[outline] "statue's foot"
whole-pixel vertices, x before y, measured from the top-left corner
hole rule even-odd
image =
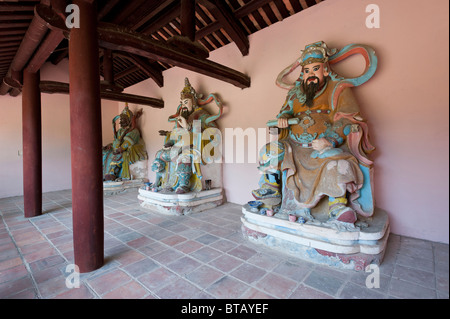
[[[110,174],[106,174],[104,178],[105,181],[114,181],[116,178],[114,175]]]
[[[357,220],[357,217],[355,212],[352,208],[345,206],[337,208],[330,212],[330,215],[332,219],[342,222],[354,224]]]
[[[176,190],[176,194],[182,194],[187,193],[191,190],[188,187],[184,186],[179,186]]]

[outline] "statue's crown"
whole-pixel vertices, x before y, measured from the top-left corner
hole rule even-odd
[[[121,115],[127,116],[130,120],[133,116],[133,114],[131,110],[129,110],[128,105],[128,103],[126,103],[125,107],[122,112]]]
[[[191,86],[188,78],[185,78],[185,86],[183,90],[181,92],[181,99],[187,98],[191,98],[195,100],[197,99],[197,94],[194,88]]]
[[[336,49],[329,49],[324,41],[319,41],[314,43],[307,45],[302,52],[300,65],[304,66],[313,63],[324,63],[328,62],[328,57],[332,55],[336,52]]]

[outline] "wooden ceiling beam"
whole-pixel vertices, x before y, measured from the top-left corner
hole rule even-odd
[[[137,66],[148,76],[154,80],[159,87],[163,87],[164,83],[164,79],[161,70],[157,69],[150,64],[143,58],[139,56],[134,55],[127,53],[116,53],[122,57],[127,59],[133,63]]]
[[[180,7],[178,3],[174,4],[174,0],[166,0],[162,1],[158,1],[160,2],[156,8],[154,9],[143,18],[136,22],[131,28],[133,30],[137,30],[144,25],[156,17],[162,17],[166,15],[170,17],[172,17],[174,12],[176,13],[176,17],[179,13]],[[154,20],[153,23],[148,24],[151,26],[155,24]],[[164,24],[164,25],[168,23],[169,22],[165,23]]]
[[[11,48],[16,48],[17,51],[18,46],[19,48],[20,42],[14,42],[8,43],[0,42],[0,48],[6,49]]]
[[[151,60],[160,61],[227,82],[241,88],[246,88],[250,86],[250,78],[246,75],[230,68],[209,60],[199,58],[195,56],[187,54],[181,50],[161,42],[154,40],[150,37],[120,26],[99,22],[97,30],[99,46],[105,48],[115,51],[121,51],[141,56]],[[61,17],[54,12],[42,11],[39,16],[46,21],[50,29],[62,31],[68,37],[70,32],[66,27],[64,22]]]
[[[22,41],[23,37],[24,36],[3,36],[5,37],[0,37],[0,43],[8,43],[16,41]]]
[[[3,12],[0,16],[0,21],[4,21],[21,20],[30,20],[32,19],[34,15],[32,13],[28,14],[18,14],[14,12],[8,13]]]
[[[134,65],[114,75],[114,81],[116,81],[139,70],[139,67],[136,65]]]
[[[99,21],[109,13],[120,1],[121,0],[108,0],[101,10],[99,10],[97,20]]]
[[[196,31],[195,24],[195,8],[196,0],[181,0],[181,13],[180,17],[181,23],[181,35],[187,37],[190,41],[195,42],[195,35]]]
[[[145,35],[149,35],[157,31],[170,22],[176,18],[180,16],[180,12],[181,8],[180,4],[178,2],[172,3],[173,1],[170,2],[167,7],[163,8],[160,15],[154,17],[154,19],[150,19],[146,24],[149,24],[141,30],[138,31]],[[137,30],[139,29],[134,29]]]
[[[249,40],[241,26],[239,22],[235,17],[230,9],[225,2],[218,0],[199,0],[200,3],[207,8],[218,21],[235,43],[241,52],[244,56],[248,55],[249,51]]]
[[[34,9],[35,4],[25,4],[27,5],[16,3],[18,4],[12,3],[1,3],[0,1],[0,12],[18,12],[31,11],[31,13]]]
[[[235,19],[240,19],[244,18],[264,5],[269,3],[274,0],[252,0],[233,12]],[[197,39],[202,38],[220,29],[223,26],[217,21],[214,22],[198,31],[196,37]]]
[[[1,29],[0,32],[0,36],[17,35],[22,35],[26,33],[27,29],[25,28],[9,28],[7,29]]]
[[[109,48],[116,51],[122,51],[148,58],[148,59],[160,61],[205,75],[227,82],[242,88],[246,88],[250,86],[250,78],[246,75],[230,68],[208,60],[198,58],[188,54],[155,40],[122,27],[103,23],[100,23],[97,31],[99,38],[99,43],[101,47]]]
[[[26,67],[27,71],[34,73],[38,71],[61,42],[64,38],[63,32],[59,31],[52,30],[42,42],[37,51],[36,51]]]
[[[156,108],[164,108],[164,100],[130,94],[113,92],[102,90],[100,90],[100,97],[103,99],[124,102],[132,103],[142,105],[147,105]],[[65,83],[50,81],[40,81],[40,89],[42,93],[55,94],[53,93],[65,94],[69,94],[69,84]]]

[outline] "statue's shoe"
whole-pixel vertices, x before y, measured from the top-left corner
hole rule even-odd
[[[335,220],[342,222],[354,224],[357,220],[357,217],[355,212],[352,208],[345,206],[338,208],[330,212],[330,216]]]
[[[189,187],[184,186],[180,186],[176,189],[175,193],[178,194],[184,194],[189,192],[190,191]]]
[[[271,198],[281,198],[281,194],[279,192],[272,189],[266,188],[259,188],[261,189],[254,190],[253,189],[252,194],[255,198],[255,199],[259,200]]]
[[[104,176],[104,180],[107,181],[114,181],[116,178],[117,177],[111,174],[107,174]]]

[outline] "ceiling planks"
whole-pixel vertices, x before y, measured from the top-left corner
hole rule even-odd
[[[146,36],[163,45],[174,45],[182,50],[183,43],[173,39],[184,36],[192,41],[194,46],[185,45],[198,55],[195,70],[205,68],[210,70],[202,74],[214,72],[216,65],[212,66],[207,59],[208,53],[231,43],[236,47],[236,54],[247,55],[251,49],[248,36],[256,32],[318,3],[321,0],[132,0],[97,0],[99,23],[114,24]],[[10,67],[33,19],[35,6],[41,4],[50,5],[55,0],[29,0],[25,1],[15,0],[0,1],[0,86],[5,77],[10,75]],[[109,46],[113,53],[112,72],[114,76],[114,83],[121,87],[125,88],[147,79],[152,79],[159,86],[164,86],[163,72],[176,65],[180,66],[180,61],[149,55],[145,56],[123,51],[118,45]],[[35,71],[46,61],[57,64],[68,57],[68,40],[51,30],[42,38],[23,68]],[[246,87],[246,79],[240,76],[230,82],[226,75],[223,79],[241,87]],[[103,63],[100,63],[100,74],[104,76]],[[10,88],[9,93],[17,94],[17,88]],[[98,57],[102,60],[103,47]],[[198,47],[204,48],[198,51]],[[6,90],[2,88],[1,93]],[[67,4],[72,2],[67,0]]]

